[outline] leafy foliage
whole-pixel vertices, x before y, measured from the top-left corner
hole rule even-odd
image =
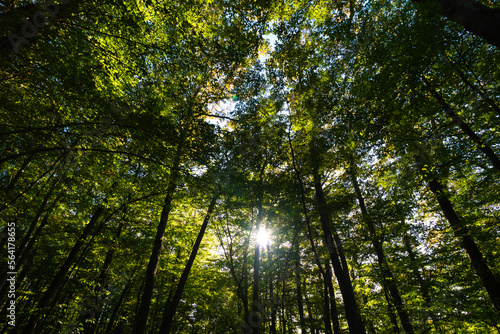
[[[158,262],[145,332],[158,332],[175,292],[214,193],[221,192],[175,314],[171,333],[348,332],[348,314],[338,276],[328,280],[325,270],[331,270],[330,247],[323,239],[323,213],[316,180],[320,179],[332,231],[342,249],[357,304],[367,333],[403,332],[402,309],[408,314],[414,332],[491,333],[500,329],[499,304],[488,287],[442,202],[446,198],[498,284],[500,277],[500,186],[495,158],[500,152],[500,74],[499,49],[437,14],[438,10],[408,1],[300,1],[220,0],[171,2],[119,1],[53,2],[60,10],[15,52],[6,53],[8,36],[48,9],[39,1],[8,1],[0,4],[2,43],[0,47],[0,162],[2,263],[9,264],[10,226],[15,225],[15,268],[1,273],[0,289],[1,317],[9,320],[7,306],[16,301],[15,327],[6,322],[2,329],[22,333],[133,333],[150,257],[171,181],[176,180]],[[266,248],[256,243],[257,226],[266,228],[273,236]],[[8,272],[16,272],[16,298],[8,297]],[[440,183],[442,192],[433,191],[432,182]],[[393,295],[396,287],[401,303]]]

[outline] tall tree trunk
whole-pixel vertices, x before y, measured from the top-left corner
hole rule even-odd
[[[19,247],[18,252],[18,258],[22,258],[25,251],[29,252],[28,246],[30,245],[30,239],[32,238],[32,234],[35,229],[39,219],[43,213],[46,207],[50,197],[52,194],[58,182],[57,179],[51,187],[44,198],[42,203],[34,218],[31,223],[29,228],[22,240]],[[17,263],[19,267],[23,263],[19,261]]]
[[[250,236],[249,235],[245,245],[245,249],[243,255],[243,263],[242,267],[241,278],[238,277],[235,267],[233,256],[233,246],[231,240],[229,246],[229,254],[227,254],[225,248],[223,247],[226,257],[228,261],[229,270],[232,277],[236,286],[236,294],[241,302],[243,307],[244,317],[243,316],[244,321],[240,322],[240,325],[244,325],[247,326],[246,321],[249,315],[248,294],[248,288],[246,271],[247,265],[247,259],[248,245]],[[223,240],[221,237],[220,241],[223,246]]]
[[[93,234],[96,229],[97,222],[103,213],[105,209],[101,206],[96,209],[94,214],[77,241],[73,247],[70,253],[52,281],[49,287],[39,301],[36,308],[41,311],[50,305],[50,302],[53,298],[61,285],[65,280],[67,273],[77,258],[78,253],[86,241],[87,237]],[[31,316],[26,326],[22,332],[24,334],[30,334],[35,332],[37,323],[40,319],[35,316]]]
[[[124,225],[123,221],[124,216],[117,229],[115,234],[114,239],[108,250],[106,254],[105,260],[102,266],[99,274],[95,282],[92,300],[94,306],[100,304],[100,298],[104,299],[103,292],[106,282],[107,275],[112,262],[116,247],[123,229]],[[97,314],[97,321],[93,322],[88,325],[89,329],[89,333],[97,332],[97,328],[99,324],[99,319],[101,319],[104,312],[104,309]],[[125,206],[123,210],[125,215],[127,210],[127,206]],[[90,312],[93,310],[87,310]]]
[[[310,303],[307,303],[307,299],[306,298],[306,302],[308,313],[308,315],[310,322],[311,325],[310,326],[311,334],[316,334],[316,326],[314,322],[313,313],[311,309],[311,307]]]
[[[429,286],[427,282],[425,282],[417,267],[417,261],[416,256],[412,248],[408,234],[405,233],[403,236],[403,241],[410,260],[411,268],[414,276],[417,280],[419,287],[420,293],[421,293],[427,307],[427,311],[432,320],[432,324],[438,332],[442,332],[438,324],[438,320],[433,312],[429,311],[432,305],[429,292]]]
[[[113,243],[108,250],[107,254],[99,275],[96,281],[94,288],[95,291],[99,291],[105,286],[106,278],[107,274],[112,262],[114,254],[124,226],[123,219],[119,225],[116,232]],[[125,206],[124,213],[127,209]]]
[[[62,304],[68,304],[68,302],[72,297],[75,289],[65,288],[69,285],[74,282],[73,278],[75,277],[82,264],[87,257],[87,255],[94,243],[95,238],[106,224],[116,212],[116,211],[103,218],[101,222],[92,233],[90,240],[86,244],[85,248],[81,252],[77,260],[73,264],[61,283],[56,294],[54,296],[51,301],[51,305],[44,314],[45,318],[48,318],[53,312],[57,305]],[[88,298],[87,301],[91,302],[94,309],[89,313],[85,313],[88,318],[85,319],[95,318],[95,307],[98,305],[94,303]],[[43,327],[46,322],[41,322],[37,325]],[[85,330],[89,330],[88,325],[84,323]]]
[[[207,212],[200,230],[187,263],[182,273],[176,290],[171,302],[165,307],[165,311],[163,316],[163,320],[161,324],[159,333],[164,333],[169,334],[172,328],[173,324],[173,320],[185,286],[191,269],[202,241],[204,235],[215,206],[219,195],[219,190],[213,197],[208,208]]]
[[[328,289],[327,282],[324,277],[320,277],[323,279],[323,317],[325,330],[325,334],[331,334],[333,333],[332,329],[332,325],[330,309],[330,298]]]
[[[241,293],[241,298],[243,305],[245,318],[245,322],[248,318],[250,313],[249,307],[248,294],[249,287],[248,278],[247,265],[248,267],[248,249],[247,247],[243,256],[243,262],[242,275],[238,285],[239,290]]]
[[[262,321],[262,317],[260,308],[259,297],[259,287],[260,265],[259,261],[260,255],[260,247],[257,242],[255,246],[254,261],[253,281],[252,300],[252,312],[247,320],[252,328],[252,334],[258,334],[260,329],[260,325]],[[257,218],[256,228],[259,229],[259,222]]]
[[[287,328],[286,308],[285,302],[286,298],[286,285],[285,280],[283,280],[282,285],[282,289],[281,308],[281,317],[282,333],[285,334],[286,334]]]
[[[260,330],[260,326],[263,320],[262,309],[259,299],[259,287],[260,265],[260,247],[257,241],[255,244],[253,281],[252,304],[252,312],[247,320],[248,323],[252,329],[252,334],[259,334]],[[263,213],[262,209],[263,195],[263,179],[266,162],[263,162],[259,172],[259,179],[257,189],[257,215],[255,227],[256,234],[258,233],[262,222]]]
[[[383,289],[385,300],[386,298],[388,312],[392,326],[392,329],[393,333],[400,333],[399,325],[398,324],[397,317],[394,311],[394,307],[392,299],[389,295],[388,293],[388,289],[385,280],[383,283]]]
[[[296,290],[297,294],[297,303],[299,314],[299,322],[302,333],[307,333],[305,322],[304,311],[302,291],[301,283],[301,279],[300,256],[300,252],[298,242],[295,250],[296,256],[294,263],[295,279]]]
[[[453,121],[469,138],[476,146],[476,147],[486,155],[492,164],[495,169],[500,173],[500,160],[499,158],[488,144],[487,144],[461,119],[459,115],[457,115],[438,92],[433,88],[431,86],[428,80],[424,76],[423,79],[424,82],[431,93],[438,101],[446,113]]]
[[[414,333],[410,318],[404,306],[396,281],[388,264],[383,249],[382,244],[377,234],[374,223],[368,213],[363,195],[362,194],[357,179],[354,165],[354,161],[351,161],[352,166],[349,170],[352,182],[364,221],[368,228],[373,247],[377,256],[378,263],[381,271],[385,287],[389,290],[390,296],[393,301],[402,325],[406,333]],[[397,328],[397,321],[394,326]],[[391,303],[389,300],[388,302],[389,306]]]
[[[464,27],[465,29],[474,34],[485,39],[490,44],[500,47],[500,9],[496,8],[491,8],[473,0],[413,0],[414,2],[426,4],[433,11],[437,10],[442,15]]]
[[[403,241],[409,258],[412,265],[412,269],[413,275],[417,280],[419,284],[421,293],[426,303],[426,304],[430,305],[431,302],[429,292],[429,288],[425,281],[423,280],[422,276],[417,268],[414,264],[416,264],[417,260],[414,252],[411,245],[409,238],[407,234],[403,234]]]
[[[161,315],[159,315],[163,312],[160,310],[162,305],[161,300],[160,298],[156,298],[152,312],[150,316],[151,320],[151,324],[149,330],[149,332],[153,333],[157,331],[158,331],[158,326],[162,325],[161,324],[160,322],[162,319]],[[162,295],[161,291],[160,293],[159,291],[159,295]],[[163,307],[164,312],[165,311],[165,307]],[[167,299],[167,303],[168,301],[170,299]],[[169,294],[171,290],[170,289]]]
[[[461,240],[461,245],[466,251],[473,267],[476,273],[481,279],[495,307],[500,311],[500,284],[491,271],[482,253],[469,233],[467,226],[459,217],[455,211],[452,204],[447,196],[445,186],[435,178],[431,178],[428,182],[429,187],[437,199],[444,215],[450,224],[456,237]]]
[[[133,332],[135,334],[141,334],[145,333],[154,286],[162,245],[163,239],[172,205],[173,196],[177,185],[179,174],[179,170],[183,148],[183,141],[181,140],[177,147],[172,166],[170,178],[164,203],[162,210],[159,224],[157,230],[151,255],[147,266],[145,279],[144,280],[144,287],[139,308],[136,317]]]
[[[20,255],[18,260],[17,265],[19,268],[23,267],[25,262],[32,253],[33,247],[36,241],[37,241],[41,234],[43,229],[47,224],[48,223],[49,213],[46,213],[40,224],[37,228],[32,237],[29,241],[24,250]]]
[[[22,239],[16,252],[16,259],[17,257],[16,266],[17,269],[21,268],[26,258],[26,254],[30,252],[33,245],[40,233],[42,228],[46,225],[48,219],[48,215],[47,213],[38,228],[36,226],[41,216],[46,208],[48,201],[54,190],[57,183],[56,180],[45,196],[40,207],[34,217],[25,235]],[[7,286],[7,274],[5,273],[1,279],[0,284],[0,296],[6,296]],[[34,230],[35,234],[32,236]]]
[[[270,277],[269,286],[269,290],[271,305],[271,313],[270,318],[271,316],[270,331],[269,329],[270,334],[277,334],[276,327],[276,319],[277,307],[274,296],[274,285],[273,276]],[[270,249],[269,245],[267,245],[268,262],[272,264],[272,261]]]
[[[335,297],[335,291],[333,285],[333,277],[330,265],[327,262],[325,265],[325,277],[324,279],[328,290],[330,301],[330,317],[332,322],[333,330],[334,334],[340,334],[341,332],[340,324],[339,320],[338,315],[337,305]]]
[[[318,204],[318,209],[322,226],[323,235],[325,246],[328,250],[335,274],[343,297],[347,321],[348,321],[350,333],[362,334],[366,332],[357,303],[349,274],[348,267],[343,267],[341,261],[338,251],[338,246],[341,245],[334,242],[331,226],[330,215],[326,200],[322,189],[321,178],[319,174],[319,167],[316,162],[313,161],[313,167],[314,185],[316,193],[316,200]]]
[[[297,167],[295,159],[295,155],[290,135],[289,133],[288,137],[288,141],[290,149],[293,169],[294,169],[299,186],[302,209],[307,229],[307,233],[314,256],[315,263],[316,263],[325,283],[330,291],[330,301],[331,321],[333,321],[333,327],[335,334],[340,333],[340,327],[333,286],[332,277],[330,266],[326,263],[326,269],[324,270],[321,263],[320,257],[316,249],[306,203],[306,198],[301,175]]]
[[[9,182],[5,190],[5,195],[7,196],[12,189],[13,189],[15,185],[27,166],[33,159],[34,155],[29,155],[23,162],[16,174]]]
[[[48,179],[51,180],[54,176],[56,172],[56,167],[61,159],[65,156],[62,154],[57,160],[56,164],[52,165],[48,170],[43,172],[40,176],[40,173],[25,189],[21,190],[11,198],[9,200],[6,196],[0,208],[0,213],[1,213],[10,206],[13,206],[16,201],[21,198],[29,192],[33,187],[41,182],[46,176],[50,174]]]
[[[121,307],[123,304],[132,286],[132,275],[128,280],[120,296],[120,298],[115,306],[113,310],[113,312],[107,325],[105,334],[109,334],[113,332],[115,332],[114,329],[115,324],[116,320],[118,317]]]

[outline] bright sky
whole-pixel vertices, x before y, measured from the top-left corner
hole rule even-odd
[[[209,105],[208,108],[211,114],[221,116],[230,117],[236,106],[237,100],[235,102],[232,98],[228,99]],[[277,38],[276,34],[267,34],[262,37],[269,42],[271,51],[274,51]],[[228,120],[221,118],[211,117],[206,120],[212,124],[216,124],[223,127],[227,124]],[[264,64],[267,59],[269,59],[269,55],[260,54],[259,58],[260,62]]]
[[[264,228],[260,228],[257,232],[255,236],[255,240],[258,245],[262,247],[266,247],[271,241],[271,235],[269,231]]]

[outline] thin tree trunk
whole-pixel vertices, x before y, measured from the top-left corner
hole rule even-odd
[[[333,287],[331,270],[329,265],[327,263],[327,270],[323,269],[319,255],[316,249],[306,203],[305,193],[301,175],[296,165],[295,159],[295,155],[290,135],[288,135],[288,140],[290,148],[293,167],[299,184],[299,188],[301,197],[300,197],[308,234],[308,238],[310,242],[312,251],[313,251],[315,262],[324,280],[327,284],[330,290],[332,300],[331,305],[331,309],[332,315],[331,319],[334,323],[334,330],[336,334],[337,329],[340,333],[340,328]],[[325,271],[329,270],[329,274],[330,275]]]
[[[282,333],[285,334],[286,334],[287,328],[286,309],[285,303],[286,295],[286,284],[284,280],[283,279],[282,286],[282,290],[281,307],[281,311]]]
[[[391,298],[388,294],[388,290],[385,280],[383,283],[383,289],[385,300],[386,298],[388,312],[392,326],[392,329],[393,333],[400,333],[399,325],[398,324],[397,317],[394,311],[394,306]]]
[[[419,284],[422,295],[426,303],[430,305],[431,301],[430,302],[429,290],[427,285],[424,281],[420,273],[416,267],[412,265],[412,271],[414,276],[417,280]],[[413,251],[409,238],[407,234],[403,234],[403,241],[410,260],[410,263],[414,264],[417,263],[417,260],[414,252]]]
[[[431,86],[428,80],[423,76],[423,80],[426,85],[431,93],[438,101],[446,113],[453,121],[469,138],[476,146],[480,150],[486,155],[496,170],[500,173],[500,159],[491,148],[491,147],[482,140],[452,109],[446,102],[440,94],[433,88]]]
[[[306,303],[307,307],[309,320],[310,320],[311,334],[316,334],[316,328],[315,321],[313,317],[313,313],[311,309],[310,303],[307,303],[307,299],[306,298]]]
[[[466,250],[472,265],[476,273],[481,279],[495,307],[500,311],[500,284],[491,271],[482,253],[470,234],[466,225],[459,217],[455,211],[452,204],[447,196],[445,186],[435,178],[432,178],[428,183],[429,187],[436,197],[442,210],[444,215],[450,224],[456,237],[460,239],[462,247]]]
[[[252,329],[252,334],[259,334],[260,330],[260,326],[263,320],[261,312],[262,312],[261,306],[259,300],[259,294],[260,258],[260,246],[257,241],[255,244],[254,264],[253,279],[252,309],[252,314],[250,315],[250,319],[247,319]],[[257,192],[257,216],[255,229],[256,233],[258,233],[262,222],[263,212],[262,213],[263,189],[263,177],[266,164],[265,161],[261,167],[259,174],[259,180]]]
[[[32,234],[35,229],[39,219],[43,213],[46,207],[50,197],[52,194],[58,182],[57,179],[49,190],[44,198],[42,203],[34,218],[31,223],[29,228],[22,240],[19,248],[17,252],[19,259],[23,258],[24,252],[29,252],[28,246],[30,245],[30,239],[32,236]],[[19,261],[17,263],[19,267],[23,262]]]
[[[84,244],[88,236],[92,235],[99,219],[104,211],[104,208],[100,206],[96,210],[94,214],[70,252],[64,263],[52,281],[49,287],[39,301],[36,308],[41,311],[50,305],[50,302],[58,291],[61,284],[65,279],[67,273],[77,258],[77,255],[81,248]],[[37,323],[40,319],[35,316],[31,316],[26,326],[22,332],[24,334],[30,334],[35,332]]]
[[[242,288],[240,289],[242,301],[244,309],[245,321],[248,319],[250,312],[249,308],[248,293],[249,288],[248,285],[248,274],[247,270],[248,260],[248,249],[247,247],[243,256],[243,263],[242,274],[241,278],[239,282],[240,283]],[[249,239],[248,242],[249,244]],[[248,243],[247,246],[248,247]]]
[[[224,250],[228,263],[230,273],[235,283],[236,287],[236,293],[243,306],[244,318],[243,318],[245,322],[249,315],[248,296],[248,289],[246,271],[247,264],[248,238],[245,243],[246,247],[243,256],[243,262],[242,269],[241,278],[238,278],[235,268],[233,257],[233,248],[232,241],[230,241],[229,248],[229,254],[227,254],[225,249],[223,245],[223,240],[224,239],[220,238],[220,243]]]
[[[45,318],[37,326],[44,327],[46,320],[52,313],[56,306],[60,304],[67,304],[67,301],[72,298],[72,294],[74,293],[74,289],[66,288],[68,286],[75,281],[71,279],[73,279],[76,275],[81,266],[81,264],[87,257],[87,255],[94,243],[95,238],[99,234],[101,230],[110,219],[116,212],[115,211],[103,219],[99,225],[95,229],[92,233],[90,239],[76,261],[75,260],[67,275],[65,275],[63,282],[60,284],[57,292],[52,299],[50,308],[44,313]],[[86,314],[91,318],[95,318],[95,310],[92,310],[92,312]],[[88,328],[87,324],[84,323],[84,326]],[[97,306],[94,302],[92,306]]]
[[[150,324],[149,332],[156,332],[158,329],[159,322],[161,321],[161,316],[159,315],[163,312],[160,310],[161,306],[160,307],[161,302],[160,298],[156,298],[154,305],[153,310],[150,317],[151,319],[151,326]],[[160,291],[158,295],[162,295]],[[162,333],[161,330],[160,333]]]
[[[416,266],[417,260],[414,252],[412,248],[408,234],[403,234],[403,240],[410,262],[412,268],[413,276],[417,279],[420,289],[420,293],[421,293],[427,307],[427,311],[431,318],[434,326],[439,333],[441,330],[438,325],[438,321],[433,312],[429,311],[432,305],[429,293],[429,287],[427,282],[425,282],[422,276]]]
[[[164,203],[162,210],[159,224],[157,230],[151,255],[147,266],[143,292],[140,305],[136,317],[133,332],[135,334],[145,334],[149,310],[153,293],[154,286],[162,245],[163,239],[172,205],[173,196],[177,185],[179,174],[179,169],[182,153],[182,139],[177,148],[171,170],[171,174]]]
[[[405,308],[395,279],[387,262],[383,249],[382,244],[378,238],[374,223],[368,213],[364,198],[361,192],[354,168],[354,163],[352,160],[353,167],[352,165],[349,171],[354,189],[356,194],[363,218],[368,228],[373,247],[377,256],[378,263],[381,270],[385,287],[389,290],[390,296],[393,301],[402,325],[406,333],[414,333],[410,318]],[[396,331],[399,332],[397,321],[392,320]],[[389,307],[392,301],[388,300]]]
[[[94,288],[94,303],[97,305],[102,295],[102,291],[104,288],[106,281],[107,274],[111,265],[118,241],[123,230],[124,225],[123,218],[118,227],[113,241],[109,248],[99,274],[96,280]],[[90,326],[90,333],[97,332],[97,328],[100,323],[97,321]],[[97,316],[97,320],[101,318],[104,313],[103,309]],[[125,205],[124,210],[124,215],[126,214],[127,208]]]
[[[270,334],[277,334],[276,327],[276,319],[277,307],[274,296],[274,286],[273,277],[270,278],[269,287],[270,294],[271,308],[271,319],[270,330]],[[268,259],[269,263],[272,263],[271,254],[269,245],[267,245],[268,255]]]
[[[483,38],[490,44],[500,47],[500,9],[488,7],[478,2],[471,0],[412,0],[417,3],[422,3],[428,6],[432,11],[436,11],[440,14],[457,23],[473,34]]]
[[[105,334],[109,334],[113,332],[114,327],[116,320],[118,317],[121,307],[123,304],[132,286],[132,275],[127,282],[120,296],[120,298],[115,306],[112,314],[107,326]]]
[[[138,290],[138,294],[136,299],[137,301],[135,305],[135,314],[138,314],[141,303],[141,298],[142,292],[144,288],[145,280],[143,280],[145,279],[141,280],[140,286]]]
[[[338,251],[338,246],[334,241],[331,226],[330,215],[326,200],[323,191],[317,163],[313,161],[314,184],[322,228],[325,246],[328,250],[335,274],[343,297],[347,321],[348,321],[350,333],[362,334],[366,332],[355,297],[350,276],[349,277],[348,267],[343,267],[340,258]]]
[[[121,234],[123,230],[124,224],[122,220],[119,225],[116,232],[113,243],[108,250],[107,254],[99,275],[96,281],[96,284],[94,288],[95,291],[100,291],[104,286],[106,280],[106,276],[109,269],[111,265],[116,248]],[[124,210],[126,213],[126,206]]]
[[[0,213],[2,212],[10,206],[13,206],[16,201],[20,198],[26,194],[36,185],[41,182],[43,178],[49,174],[51,174],[49,177],[49,181],[55,174],[56,170],[56,166],[58,166],[59,162],[64,156],[64,154],[57,159],[55,164],[51,166],[48,170],[43,172],[42,174],[37,176],[35,180],[28,185],[25,189],[20,191],[12,198],[7,202],[7,197],[5,198],[5,202],[1,204],[4,206],[0,208]]]
[[[242,272],[242,276],[240,280],[236,281],[237,285],[238,294],[243,305],[244,315],[245,322],[248,318],[250,313],[249,309],[248,292],[248,278],[246,270],[247,270],[247,250],[246,250],[244,255]]]
[[[253,280],[252,303],[252,312],[247,320],[247,321],[252,328],[252,334],[258,334],[260,329],[260,325],[262,321],[262,316],[260,313],[259,292],[260,260],[259,262],[260,254],[260,247],[258,243],[256,243],[254,252],[254,263]],[[258,229],[260,224],[258,218],[257,221],[256,228]]]
[[[302,291],[301,283],[301,279],[300,256],[300,251],[297,242],[296,253],[296,258],[294,262],[295,280],[297,296],[297,303],[299,314],[299,322],[302,333],[307,333],[305,322],[304,311]]]
[[[167,310],[172,302],[175,291],[172,286],[168,291],[168,295],[166,299],[166,301],[164,305],[164,309],[163,313],[167,312]],[[175,284],[175,278],[176,277],[172,276],[172,284]]]
[[[330,298],[328,289],[327,282],[324,278],[325,277],[321,277],[323,280],[323,317],[325,330],[325,334],[331,334],[333,333],[332,329],[332,325],[330,309]]]
[[[333,277],[330,265],[327,262],[325,265],[325,276],[324,280],[328,289],[330,300],[330,317],[332,322],[333,330],[334,334],[340,334],[341,332],[340,324],[339,320],[338,315],[337,305],[335,297],[335,291],[333,285]]]
[[[172,328],[173,324],[173,320],[185,286],[191,269],[194,262],[200,246],[207,227],[211,216],[215,207],[217,199],[219,195],[219,190],[213,197],[208,208],[207,212],[200,230],[187,263],[182,273],[176,290],[172,300],[165,309],[163,320],[161,324],[159,333],[164,333],[169,334]]]
[[[500,108],[489,96],[486,91],[484,91],[479,87],[475,86],[473,83],[468,80],[465,74],[458,66],[459,65],[455,65],[454,68],[457,73],[462,80],[467,86],[481,97],[484,101],[488,103],[493,110],[498,114],[500,115]]]
[[[57,180],[49,190],[45,196],[43,201],[34,218],[31,223],[29,228],[25,235],[21,241],[16,255],[17,259],[16,264],[16,268],[18,269],[22,267],[23,263],[26,258],[26,254],[29,254],[34,243],[38,237],[40,233],[42,228],[46,225],[48,218],[48,214],[46,214],[42,222],[38,228],[35,228],[42,214],[45,209],[49,199],[57,183]],[[7,277],[5,272],[2,278],[0,285],[0,296],[6,296],[7,287],[6,280]],[[35,229],[35,235],[32,237],[33,232]]]
[[[10,191],[14,188],[15,185],[27,166],[33,159],[34,155],[29,155],[23,162],[21,166],[14,177],[11,179],[5,190],[5,195],[8,195]]]

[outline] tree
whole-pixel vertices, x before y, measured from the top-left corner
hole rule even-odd
[[[218,196],[217,192],[213,197],[209,205],[208,210],[193,248],[188,261],[179,281],[176,291],[168,305],[165,309],[162,324],[160,328],[160,332],[164,332],[169,333],[172,327],[172,323],[178,304],[180,300],[190,272],[198,251],[203,237],[216,203]]]
[[[498,37],[500,34],[500,27],[498,23],[500,16],[500,10],[497,8],[492,8],[476,1],[455,1],[445,0],[433,1],[413,0],[414,2],[423,4],[454,22],[462,26],[467,30],[474,34],[483,38],[489,43],[498,47],[500,47],[500,41]]]
[[[500,242],[499,211],[499,94],[498,11],[494,4],[447,0],[394,2],[326,1],[127,1],[97,3],[74,1],[37,2],[9,1],[0,4],[0,236],[1,260],[11,271],[0,273],[0,317],[10,320],[2,325],[3,332],[92,333],[288,333],[441,332],[488,333],[498,331]],[[268,241],[256,240],[265,229]],[[15,320],[7,306],[15,304]]]

